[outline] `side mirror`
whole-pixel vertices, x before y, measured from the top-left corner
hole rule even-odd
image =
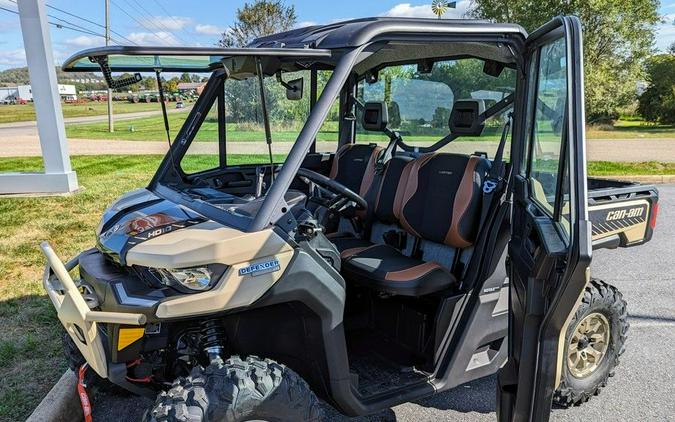
[[[298,79],[292,80],[285,84],[286,88],[286,99],[293,101],[301,100],[303,97],[304,78],[300,78]]]

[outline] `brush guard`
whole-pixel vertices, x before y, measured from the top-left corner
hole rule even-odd
[[[146,319],[145,315],[141,314],[97,311],[91,310],[77,285],[68,273],[79,264],[79,256],[64,264],[59,258],[47,242],[41,242],[41,248],[47,260],[43,278],[43,285],[57,312],[57,316],[91,368],[100,376],[104,378],[108,378],[108,366],[102,338],[97,324],[104,323],[139,326],[145,325]]]

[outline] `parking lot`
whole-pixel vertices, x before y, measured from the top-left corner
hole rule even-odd
[[[615,376],[601,394],[582,406],[570,409],[553,410],[552,421],[601,421],[605,422],[634,421],[675,421],[675,304],[674,292],[675,284],[675,185],[660,185],[660,213],[654,238],[650,243],[636,248],[597,251],[594,256],[592,268],[594,277],[600,278],[619,287],[628,303],[631,326],[625,354]],[[368,417],[348,419],[327,408],[328,419],[335,422],[416,421],[495,421],[496,379],[492,376],[459,387],[455,389],[415,403],[404,404]],[[128,397],[98,396],[94,404],[94,420],[109,422],[124,420],[138,420],[151,402]]]

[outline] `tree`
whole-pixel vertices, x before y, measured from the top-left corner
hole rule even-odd
[[[178,85],[180,81],[179,77],[174,77],[169,80],[163,83],[164,87],[167,92],[173,92],[177,91]]]
[[[668,52],[671,54],[675,55],[675,42],[674,42],[672,43],[671,43],[668,49]]]
[[[475,7],[472,12],[475,17],[491,19],[501,22],[517,22],[531,32],[548,21],[551,17],[559,15],[576,15],[580,17],[584,31],[585,91],[587,116],[590,122],[599,121],[618,116],[619,107],[627,105],[635,99],[637,81],[642,77],[642,65],[651,52],[654,39],[654,27],[661,19],[658,12],[659,0],[597,0],[591,1],[569,0],[474,0]]]
[[[434,112],[431,124],[435,128],[447,128],[451,112],[450,108],[441,107],[437,107]]]
[[[243,8],[238,9],[235,23],[231,26],[222,35],[219,45],[223,47],[244,47],[256,38],[292,29],[296,23],[297,18],[294,6],[287,6],[280,0],[256,0],[253,4],[245,3]]]
[[[144,77],[140,83],[141,86],[146,90],[156,90],[157,88],[156,82],[156,78],[152,77]]]
[[[638,111],[646,120],[653,122],[658,122],[666,124],[671,124],[675,123],[675,55],[671,54],[660,54],[649,59],[646,66],[647,79],[649,86],[639,98]]]
[[[188,83],[192,82],[191,75],[187,72],[185,72],[181,74],[180,78],[180,82]]]

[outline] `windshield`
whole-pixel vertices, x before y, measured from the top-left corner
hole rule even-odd
[[[450,115],[455,102],[462,100],[477,100],[481,102],[484,109],[488,109],[515,91],[515,71],[505,67],[498,76],[491,76],[483,71],[485,64],[483,60],[472,58],[437,61],[429,71],[421,73],[416,65],[396,65],[386,67],[378,72],[377,81],[371,84],[363,80],[359,83],[357,96],[361,102],[380,102],[384,101],[387,105],[389,117],[389,129],[399,132],[404,142],[412,147],[428,147],[448,135]],[[484,152],[493,157],[498,145],[507,114],[513,108],[509,107],[486,121],[484,130],[480,136],[462,136],[437,151],[442,152],[451,152],[470,154],[477,151]],[[356,141],[365,143],[374,142],[386,144],[390,139],[384,133],[364,131],[360,123],[357,127]]]
[[[187,174],[206,172],[227,166],[244,165],[269,165],[270,161],[264,123],[264,113],[261,100],[260,84],[256,75],[243,79],[230,78],[225,81],[218,97],[214,99],[204,121],[198,129],[194,139],[180,163],[182,170]],[[295,86],[303,85],[303,96],[298,99],[288,99],[288,89],[278,80],[276,75],[265,77],[263,83],[271,134],[273,160],[275,164],[283,164],[291,147],[296,140],[310,113],[310,98],[311,70],[281,72],[281,79],[285,85],[293,80]],[[329,118],[317,137],[318,141],[337,141],[337,102]],[[321,92],[332,72],[326,71],[318,71],[318,92]],[[224,142],[219,142],[221,130]]]
[[[272,192],[284,192],[274,202],[279,214],[294,212],[305,204],[306,195],[298,190],[288,189],[290,172],[282,172],[289,157],[304,157],[313,140],[337,142],[338,132],[338,92],[344,81],[334,82],[334,71],[313,69],[311,61],[290,63],[247,57],[226,62],[229,72],[223,70],[215,71],[174,139],[171,149],[150,188],[166,198],[185,205],[204,216],[232,227],[248,230],[263,209],[263,215],[269,212],[265,207]],[[329,111],[326,120],[310,112],[314,92],[318,104],[329,102],[320,109]],[[302,136],[311,119],[324,122],[320,133]],[[301,148],[304,152],[289,154],[294,147]],[[303,140],[302,147],[298,147],[298,140]],[[306,186],[299,186],[299,190],[306,191]],[[331,94],[326,94],[330,86]]]

